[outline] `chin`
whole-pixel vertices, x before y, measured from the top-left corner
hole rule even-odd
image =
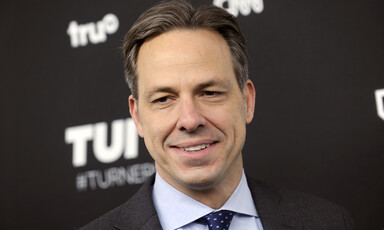
[[[216,180],[214,176],[208,176],[207,173],[202,174],[204,175],[199,174],[195,175],[192,176],[192,175],[187,178],[184,178],[184,183],[190,188],[196,190],[206,190],[212,188],[217,182],[217,178]]]

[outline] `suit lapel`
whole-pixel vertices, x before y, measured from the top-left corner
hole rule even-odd
[[[288,213],[284,212],[281,207],[280,202],[281,204],[282,194],[278,190],[273,187],[261,182],[256,181],[248,177],[247,178],[248,185],[251,191],[252,195],[256,208],[261,220],[264,230],[277,230],[275,229],[284,230],[302,230],[302,226],[300,222],[295,218],[291,218]]]
[[[154,176],[153,176],[147,180],[147,181],[135,195],[128,201],[122,206],[121,211],[116,217],[116,218],[111,220],[111,221],[115,228],[122,230],[158,230],[156,229],[162,230],[161,225],[156,212],[152,199],[152,189],[154,181]]]

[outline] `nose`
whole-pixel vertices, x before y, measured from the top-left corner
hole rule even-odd
[[[192,132],[197,130],[200,127],[205,125],[206,121],[199,108],[192,99],[185,99],[180,102],[179,113],[179,117],[177,123],[177,128],[182,131]]]

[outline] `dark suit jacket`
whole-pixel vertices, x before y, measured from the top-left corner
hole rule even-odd
[[[261,220],[264,230],[346,230],[355,229],[353,222],[345,209],[329,202],[309,195],[284,189],[248,178],[248,184],[252,194],[254,202]],[[96,229],[101,230],[153,230],[162,229],[152,200],[152,189],[155,177],[151,177],[141,188],[135,195],[124,204],[84,226],[81,230],[92,230]]]

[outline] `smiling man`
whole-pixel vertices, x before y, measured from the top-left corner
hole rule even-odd
[[[213,6],[205,6],[195,9],[188,2],[177,0],[158,4],[142,14],[125,37],[123,47],[125,58],[125,71],[132,94],[129,98],[130,113],[136,125],[138,132],[155,162],[157,173],[129,201],[87,225],[83,229],[163,229],[167,230],[182,229],[262,230],[307,229],[315,230],[319,229],[353,229],[353,223],[344,209],[321,199],[258,182],[246,176],[243,168],[242,151],[246,135],[246,125],[252,121],[255,102],[255,89],[253,84],[248,78],[248,70],[244,40],[235,18],[223,10]]]
[[[243,89],[239,88],[232,65],[230,50],[224,39],[216,32],[206,29],[188,29],[178,28],[147,40],[142,46],[137,59],[138,89],[138,98],[130,97],[130,110],[140,136],[144,138],[146,146],[156,163],[156,167],[158,175],[173,187],[185,194],[211,207],[220,208],[234,191],[241,178],[243,169],[241,152],[245,138],[245,125],[252,120],[255,97],[255,90],[252,83],[248,79]]]

